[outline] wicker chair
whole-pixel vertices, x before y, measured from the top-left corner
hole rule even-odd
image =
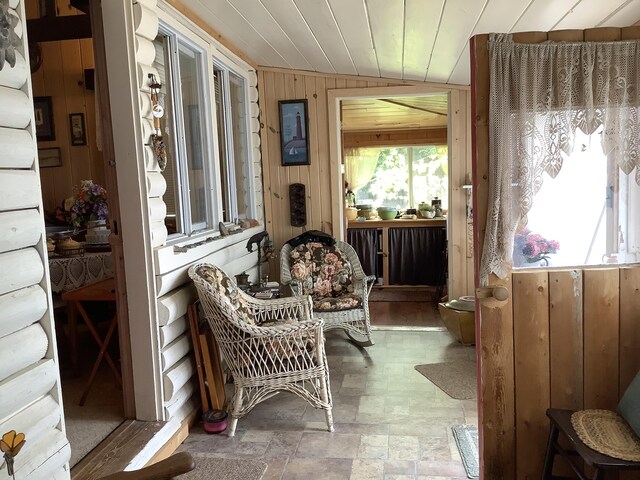
[[[234,393],[230,406],[231,420],[228,429],[228,436],[234,435],[238,419],[248,413],[254,406],[282,391],[289,391],[308,401],[313,407],[324,409],[328,430],[333,432],[332,403],[329,381],[329,373],[324,347],[323,320],[312,319],[311,303],[309,297],[302,296],[269,300],[259,300],[247,295],[218,267],[208,264],[199,264],[190,267],[188,274],[194,282],[207,320],[231,372],[234,382]]]
[[[324,320],[324,330],[343,329],[351,340],[360,346],[366,347],[374,345],[371,332],[368,298],[376,276],[366,276],[354,248],[342,241],[336,241],[335,245],[331,246],[316,242],[304,243],[295,247],[285,243],[281,251],[280,260],[280,276],[282,285],[289,285],[295,295],[312,295],[314,318]]]

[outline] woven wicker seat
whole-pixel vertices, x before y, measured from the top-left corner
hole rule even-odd
[[[230,404],[231,421],[228,428],[228,436],[234,435],[238,419],[249,412],[254,406],[282,391],[291,392],[308,401],[313,407],[324,409],[328,430],[333,432],[332,404],[329,381],[329,373],[324,347],[323,321],[312,317],[311,302],[309,296],[301,296],[270,300],[255,299],[242,292],[230,278],[218,267],[208,264],[198,264],[189,268],[189,275],[196,285],[204,313],[233,377],[234,383],[234,394]]]
[[[312,295],[314,318],[324,320],[324,330],[343,329],[352,341],[361,346],[370,346],[374,344],[371,333],[368,298],[376,276],[366,276],[354,248],[342,241],[336,241],[335,245],[331,246],[316,242],[305,243],[294,247],[285,243],[281,251],[280,259],[281,263],[280,267],[281,284],[290,286],[294,295]]]

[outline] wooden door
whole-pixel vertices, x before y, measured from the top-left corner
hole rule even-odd
[[[549,407],[574,409],[593,408],[615,409],[619,398],[640,368],[640,321],[636,313],[640,308],[640,267],[635,265],[601,268],[534,269],[513,271],[505,280],[490,278],[490,285],[503,285],[510,292],[506,301],[499,301],[492,297],[477,300],[477,346],[479,369],[479,418],[482,479],[540,479],[549,424],[544,411]],[[471,39],[471,58],[474,224],[475,276],[478,287],[478,266],[484,241],[489,185],[489,72],[488,35],[479,35]],[[548,40],[591,41],[610,41],[640,38],[638,27],[513,34],[514,42],[535,43]]]

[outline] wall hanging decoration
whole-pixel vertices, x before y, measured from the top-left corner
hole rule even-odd
[[[70,136],[72,146],[81,146],[87,144],[86,132],[85,128],[84,113],[73,113],[69,114]]]
[[[150,82],[149,86],[151,90],[152,111],[153,119],[153,124],[155,133],[151,135],[150,143],[152,148],[161,172],[165,170],[167,162],[166,148],[161,133],[160,120],[164,114],[164,109],[159,101],[159,93],[162,86],[156,79],[155,75],[149,73]]]
[[[16,47],[20,46],[21,42],[15,31],[15,27],[19,21],[18,17],[10,14],[9,0],[0,0],[0,70],[2,70],[5,62],[12,68],[15,67],[16,61]]]
[[[300,183],[294,183],[289,185],[290,218],[290,222],[292,226],[297,227],[305,226],[307,222],[306,213],[306,204],[305,185]]]
[[[309,165],[310,161],[308,139],[308,130],[307,99],[293,100],[279,101],[281,147],[282,155],[282,166],[305,165]]]
[[[61,151],[59,147],[53,147],[55,148],[38,149],[39,166],[40,168],[49,167],[53,167],[62,166]]]
[[[55,130],[53,120],[52,100],[50,96],[44,96],[42,97],[34,97],[34,115],[37,140],[40,141],[51,141],[55,140]]]

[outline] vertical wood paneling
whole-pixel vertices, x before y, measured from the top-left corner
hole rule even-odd
[[[640,337],[637,315],[640,304],[640,267],[627,267],[619,269],[598,269],[550,272],[549,319],[549,400],[552,406],[563,408],[596,408],[615,409],[619,396],[640,366],[640,355],[637,348]],[[501,315],[490,309],[481,300],[481,324],[480,343],[482,354],[482,407],[479,420],[482,426],[481,459],[484,479],[522,478],[534,450],[543,449],[547,439],[540,439],[528,449],[522,449],[519,426],[516,451],[509,458],[497,439],[495,404],[503,402],[503,391],[483,383],[503,371],[503,363],[488,361],[487,351],[506,350],[517,359],[515,412],[520,426],[522,388],[518,387],[521,357],[530,356],[529,345],[518,343],[518,332],[514,344],[506,327],[502,333],[493,332],[494,322],[487,322]],[[488,35],[479,35],[471,38],[472,84],[474,232],[475,261],[479,263],[484,239],[487,207],[489,153],[488,148],[489,58],[487,48]],[[640,27],[628,27],[621,29],[594,29],[582,31],[535,32],[513,34],[514,42],[535,43],[550,39],[556,41],[596,41],[640,38]],[[516,332],[520,331],[522,321],[529,316],[529,300],[523,304],[514,290],[513,318],[502,317],[515,325]],[[534,275],[538,272],[520,272],[512,276]],[[537,421],[548,424],[541,410]],[[510,469],[515,462],[518,475]],[[537,342],[537,338],[531,335],[530,342]],[[530,371],[532,379],[537,371]]]
[[[34,96],[51,96],[55,131],[55,140],[37,143],[39,148],[60,148],[62,160],[62,167],[41,168],[41,178],[44,210],[52,212],[59,206],[64,199],[72,194],[72,187],[82,180],[91,179],[96,183],[104,185],[105,179],[102,153],[98,149],[96,141],[96,119],[94,91],[88,90],[84,81],[84,70],[94,68],[93,47],[91,39],[41,42],[43,62],[41,67],[32,76],[32,81]],[[69,113],[83,113],[85,117],[85,126],[87,145],[81,146],[72,146],[70,142]],[[31,13],[29,18],[37,16],[37,12]]]
[[[620,268],[620,336],[619,389],[620,397],[624,393],[630,382],[640,370],[640,318],[638,312],[640,312],[640,268]]]
[[[555,271],[549,272],[549,280],[550,290],[549,294],[550,338],[550,366],[551,406],[554,408],[581,409],[583,405],[583,295],[582,270],[572,270],[570,271]]]
[[[545,440],[548,434],[548,426],[545,416],[545,411],[550,405],[549,336],[549,296],[548,273],[544,271],[513,274],[513,287],[514,323],[515,376],[516,454],[518,459],[516,479],[540,479],[542,471],[542,460],[545,452]]]
[[[261,129],[265,201],[266,227],[278,250],[288,239],[307,230],[315,229],[333,233],[332,220],[333,207],[338,205],[337,201],[331,198],[331,173],[329,155],[329,134],[327,93],[329,89],[365,86],[385,86],[399,83],[391,80],[365,81],[354,77],[349,79],[298,71],[289,72],[268,70],[258,70],[258,81],[260,93]],[[304,99],[308,100],[310,165],[285,167],[281,165],[279,114],[278,100]],[[307,226],[292,228],[289,218],[288,185],[297,182],[305,184],[307,196]],[[277,278],[279,268],[277,262],[270,262],[270,274]]]
[[[615,409],[618,401],[619,347],[619,269],[594,269],[584,271],[584,408]]]

